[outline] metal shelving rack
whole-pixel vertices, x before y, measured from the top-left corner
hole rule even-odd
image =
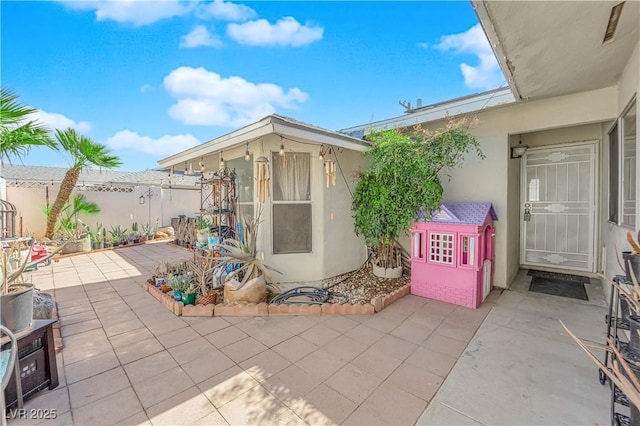
[[[236,171],[225,168],[217,172],[215,172],[208,178],[201,177],[200,182],[200,191],[201,199],[200,212],[201,218],[210,217],[211,221],[210,231],[218,236],[226,238],[234,235],[237,222],[237,205],[236,182]]]
[[[611,286],[610,300],[608,313],[605,317],[605,321],[607,325],[607,338],[611,338],[618,350],[622,351],[626,349],[628,343],[620,339],[619,330],[629,331],[629,323],[623,318],[618,316],[620,311],[618,310],[620,299],[619,291],[616,286]],[[630,417],[619,412],[622,407],[630,407],[629,401],[624,393],[613,383],[609,381],[611,389],[611,425],[626,426],[631,424]],[[607,351],[605,355],[604,363],[608,369],[616,355]],[[633,284],[624,277],[626,276],[618,275],[613,278],[615,282],[621,284]],[[604,385],[608,381],[604,372],[599,370],[599,382]]]

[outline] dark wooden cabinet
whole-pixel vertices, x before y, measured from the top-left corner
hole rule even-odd
[[[44,388],[54,389],[59,385],[57,366],[52,327],[56,320],[33,320],[30,328],[20,332],[15,335],[18,345],[18,359],[19,363],[23,398],[26,399]],[[17,400],[16,381],[14,373],[5,391],[6,408],[17,408]],[[2,350],[10,343],[2,341]]]

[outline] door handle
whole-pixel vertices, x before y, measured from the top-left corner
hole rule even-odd
[[[526,222],[530,221],[531,219],[530,204],[528,203],[527,202],[524,206],[524,215],[523,220]]]

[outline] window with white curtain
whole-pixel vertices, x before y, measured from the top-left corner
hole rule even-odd
[[[311,162],[309,153],[286,153],[281,157],[277,152],[272,154],[273,210],[273,250],[274,254],[297,253],[306,253],[311,252],[312,248],[311,196],[310,173]]]

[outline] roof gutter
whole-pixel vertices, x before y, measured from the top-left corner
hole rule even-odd
[[[497,59],[499,65],[503,73],[506,77],[510,88],[516,100],[523,100],[516,83],[512,68],[509,64],[509,60],[506,56],[490,15],[489,11],[484,0],[471,0],[472,5],[480,23],[487,37]]]

